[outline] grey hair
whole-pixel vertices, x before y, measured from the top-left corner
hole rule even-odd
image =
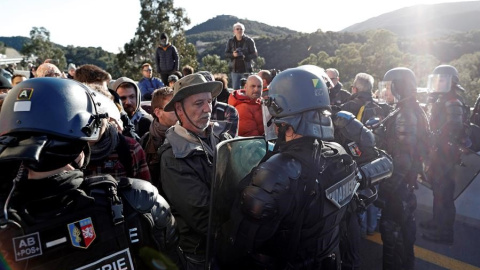
[[[374,77],[366,73],[358,73],[355,77],[353,84],[354,87],[357,88],[358,92],[372,92],[373,87],[374,83]]]
[[[339,77],[339,73],[337,69],[333,68],[330,68],[326,69],[326,73],[328,71],[335,73],[336,77]]]
[[[244,30],[245,30],[245,27],[242,23],[238,22],[233,25],[233,29],[234,31],[236,27],[239,26]]]

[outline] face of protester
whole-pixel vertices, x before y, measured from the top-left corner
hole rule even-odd
[[[26,80],[26,78],[22,76],[16,76],[12,81],[12,86],[14,86]]]
[[[205,129],[209,126],[211,117],[212,107],[212,96],[210,92],[205,92],[196,94],[186,97],[183,101],[183,107],[181,102],[175,102],[175,108],[180,119],[183,127],[199,135],[205,135]]]
[[[246,95],[251,99],[256,99],[260,97],[261,97],[262,91],[262,80],[255,76],[252,76],[248,78],[245,86]]]
[[[120,97],[124,109],[130,117],[134,114],[137,108],[137,101],[136,90],[134,86],[122,86],[117,89],[117,92]]]
[[[173,97],[173,95],[170,95],[162,101],[161,108],[155,108],[154,111],[155,116],[158,118],[159,123],[165,126],[172,126],[176,124],[177,118],[174,111],[171,111],[167,112],[163,109]]]
[[[329,77],[332,82],[334,86],[336,86],[338,82],[338,78],[334,72],[332,71],[327,70],[326,72],[328,77]]]
[[[142,69],[142,73],[145,78],[152,78],[153,74],[153,70],[152,70],[151,66],[144,66]]]

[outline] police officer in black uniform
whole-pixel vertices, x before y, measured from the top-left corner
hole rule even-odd
[[[339,249],[339,224],[358,184],[355,177],[356,164],[339,144],[325,141],[333,139],[333,125],[330,116],[330,104],[327,87],[324,81],[325,74],[322,68],[311,66],[302,66],[297,68],[288,69],[277,75],[270,85],[268,98],[266,104],[278,129],[277,152],[261,163],[241,182],[240,192],[231,214],[231,225],[229,230],[224,231],[224,241],[217,250],[217,255],[223,267],[228,269],[340,269]]]
[[[98,112],[107,103],[96,100],[96,93],[77,81],[55,78],[36,78],[24,82],[13,88],[6,99],[0,114],[0,161],[20,161],[22,164],[10,195],[0,204],[4,210],[0,216],[0,251],[9,266],[15,269],[143,269],[159,264],[166,269],[175,269],[177,239],[176,224],[168,205],[154,186],[144,180],[123,178],[116,180],[108,175],[84,179],[81,169],[88,163],[89,151],[88,143],[98,140],[101,121],[107,121],[108,116]]]
[[[396,101],[396,110],[388,116],[382,126],[384,134],[376,138],[382,141],[386,151],[392,156],[394,166],[393,175],[380,185],[379,201],[384,202],[380,224],[380,228],[383,244],[383,269],[414,269],[414,246],[416,229],[414,211],[416,207],[416,198],[414,192],[417,176],[422,170],[422,160],[426,155],[428,149],[424,146],[428,140],[428,122],[425,114],[416,100],[416,83],[415,74],[409,69],[400,67],[389,70],[384,76],[383,80],[380,84],[380,89],[391,89]]]
[[[458,72],[456,68],[450,65],[440,65],[435,68],[429,78],[430,99],[433,104],[431,109],[430,124],[433,136],[433,142],[431,156],[431,161],[428,178],[432,183],[434,199],[433,204],[433,219],[425,222],[421,222],[420,226],[426,230],[423,234],[423,238],[429,240],[448,244],[452,244],[454,239],[453,229],[456,211],[454,203],[454,195],[455,185],[453,179],[453,166],[457,161],[458,153],[456,152],[457,146],[469,147],[471,143],[467,135],[466,128],[468,127],[469,109],[460,93],[465,92],[464,88],[460,86],[459,81]]]

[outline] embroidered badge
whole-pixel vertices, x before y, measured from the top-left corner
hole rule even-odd
[[[348,148],[352,156],[356,157],[360,157],[362,153],[358,146],[355,142],[352,142],[348,144]]]
[[[12,238],[15,252],[15,261],[19,261],[38,256],[42,255],[42,245],[41,245],[39,233],[34,233],[20,237]]]
[[[96,237],[94,227],[90,217],[85,219],[68,224],[68,228],[71,241],[73,246],[81,248],[88,248]]]

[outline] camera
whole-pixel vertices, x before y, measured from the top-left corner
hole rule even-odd
[[[238,57],[243,56],[243,52],[242,48],[237,48],[235,51],[237,52],[237,56],[240,56]]]

